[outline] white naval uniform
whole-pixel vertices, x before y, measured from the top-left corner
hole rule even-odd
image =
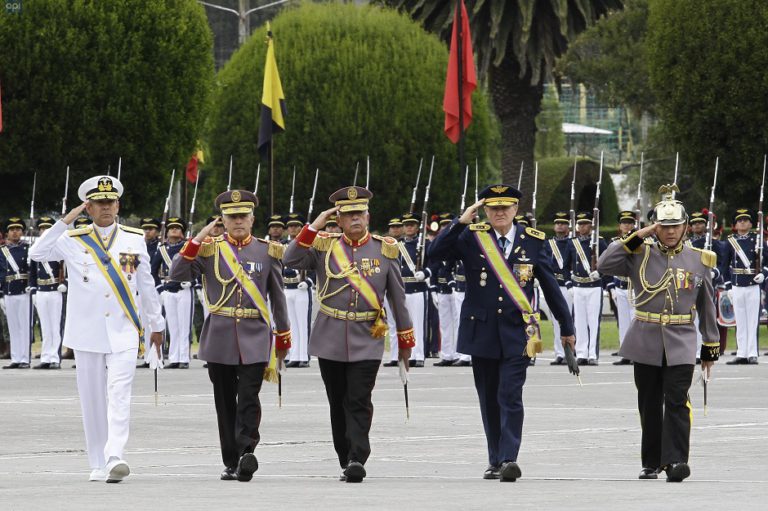
[[[89,463],[92,469],[103,469],[111,457],[121,458],[128,438],[131,394],[139,336],[135,326],[123,311],[109,283],[99,269],[96,262],[77,239],[67,234],[68,225],[59,220],[39,238],[30,249],[30,258],[39,261],[64,261],[67,266],[69,278],[67,313],[63,344],[75,351],[78,389],[80,397]],[[109,250],[110,257],[119,261],[121,253],[136,254],[139,262],[127,283],[135,299],[140,302],[149,323],[146,327],[156,333],[165,329],[160,304],[150,272],[150,263],[144,239],[140,231],[113,224],[105,228],[90,225],[76,232],[84,232],[94,227],[103,239],[115,229],[119,229]]]
[[[41,327],[42,342],[41,355],[40,359],[41,363],[60,363],[59,349],[61,344],[61,320],[63,296],[58,290],[42,291],[38,289],[35,295],[35,307],[37,311]]]
[[[305,289],[295,288],[288,288],[284,289],[289,320],[291,326],[292,338],[291,346],[287,357],[290,362],[309,362],[310,358],[308,351],[308,344],[310,333],[310,325],[311,311],[310,306],[312,302],[312,291],[309,287]]]

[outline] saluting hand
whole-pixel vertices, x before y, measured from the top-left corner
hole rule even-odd
[[[84,201],[81,205],[77,206],[68,212],[62,219],[63,222],[68,225],[72,224],[77,217],[79,216],[86,207],[88,201]]]
[[[484,199],[481,199],[476,202],[468,207],[459,218],[459,222],[463,224],[471,224],[473,220],[477,214],[477,210],[484,204]]]
[[[636,232],[636,235],[642,239],[656,233],[656,227],[661,225],[657,222],[644,227]]]
[[[320,213],[311,224],[311,226],[314,230],[318,231],[324,228],[329,218],[337,213],[339,209],[339,205],[334,207]]]
[[[200,230],[194,239],[200,244],[205,238],[209,236],[210,233],[214,228],[217,223],[221,218],[217,216],[207,225]]]

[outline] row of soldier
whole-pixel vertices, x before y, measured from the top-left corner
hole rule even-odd
[[[42,342],[39,362],[34,369],[56,369],[60,367],[62,310],[66,288],[66,269],[58,261],[30,264],[27,244],[23,239],[27,226],[23,219],[13,216],[2,226],[5,237],[0,256],[0,278],[2,282],[2,308],[10,335],[9,368],[26,368],[31,365],[29,343],[32,337],[33,309],[37,311]],[[411,367],[422,367],[426,356],[440,356],[436,366],[469,366],[472,358],[456,351],[460,313],[466,287],[464,270],[460,261],[428,260],[425,268],[418,268],[418,241],[422,219],[410,212],[389,220],[387,234],[399,241],[401,271],[405,286],[407,306],[412,318],[423,318],[414,322],[416,344],[411,361]],[[602,276],[592,268],[592,213],[577,213],[575,233],[571,233],[568,212],[557,212],[552,219],[554,235],[545,246],[563,295],[572,311],[577,334],[576,357],[580,365],[597,365],[600,353],[600,322],[603,315],[604,294],[610,296],[617,322],[620,344],[634,316],[633,297],[627,278]],[[713,272],[718,295],[721,348],[725,351],[728,327],[736,327],[736,357],[727,364],[758,364],[758,322],[763,311],[761,289],[768,271],[768,254],[764,254],[760,272],[756,272],[755,211],[739,207],[731,217],[734,233],[719,241],[717,229],[713,239],[707,240],[707,212],[693,212],[689,220],[689,245],[702,249],[707,243],[717,255],[718,266]],[[181,217],[169,217],[166,223],[166,240],[159,240],[161,220],[149,217],[141,219],[156,285],[168,324],[167,368],[188,368],[196,297],[205,318],[209,313],[200,282],[175,282],[168,278],[171,261],[186,241],[187,225]],[[316,304],[313,298],[316,277],[311,273],[284,268],[283,279],[294,338],[287,367],[309,367],[308,343]],[[297,235],[306,222],[302,215],[273,215],[268,220],[266,238],[286,244]],[[632,232],[638,224],[636,211],[619,212],[617,239]],[[431,238],[456,217],[452,214],[435,215],[429,231]],[[554,365],[565,364],[557,322],[554,322]],[[53,224],[54,218],[43,216],[35,223],[40,235]],[[392,342],[390,357],[384,366],[397,365],[397,346]],[[519,214],[516,224],[527,226],[530,218]],[[326,227],[326,232],[338,232],[338,226],[332,220]],[[74,223],[78,228],[90,222],[84,216]],[[540,296],[540,307],[550,316],[546,301]],[[219,221],[214,236],[224,234],[223,224]],[[630,360],[619,358],[614,365],[630,364]],[[148,367],[148,353],[145,349],[142,367]],[[603,251],[608,245],[601,237],[599,250]],[[390,323],[394,315],[387,313]]]

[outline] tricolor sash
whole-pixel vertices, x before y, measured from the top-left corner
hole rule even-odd
[[[330,251],[332,257],[339,269],[343,274],[349,285],[354,288],[372,309],[381,310],[382,306],[378,295],[372,285],[359,271],[353,264],[339,240],[334,240]]]
[[[490,234],[485,231],[473,231],[476,238],[491,268],[508,296],[521,312],[523,320],[526,325],[525,331],[527,339],[525,353],[532,358],[538,353],[542,352],[542,344],[539,323],[540,315],[533,308],[524,291],[515,277],[498,245]]]
[[[228,241],[224,240],[215,243],[222,260],[230,270],[234,278],[248,298],[259,311],[267,326],[271,328],[271,320],[268,306],[264,297],[255,282],[251,280]]]
[[[117,235],[118,228],[116,225],[106,245],[102,241],[94,229],[89,233],[74,237],[80,242],[95,261],[97,266],[114,292],[122,309],[138,331],[139,335],[143,336],[143,330],[133,295],[123,274],[114,258],[110,255],[109,250]]]

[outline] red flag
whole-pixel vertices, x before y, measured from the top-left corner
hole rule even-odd
[[[472,113],[471,96],[477,85],[477,79],[474,65],[469,20],[463,0],[460,0],[462,33],[462,97],[460,102],[458,89],[459,81],[458,28],[457,20],[459,11],[457,9],[454,18],[445,90],[443,104],[443,109],[445,113],[445,121],[444,130],[448,138],[455,144],[459,141],[461,131],[459,125],[459,113],[460,103],[463,110],[463,129],[466,130],[472,119]]]
[[[193,155],[190,159],[186,167],[186,178],[188,182],[193,184],[197,181],[198,175],[198,160],[196,155]]]

